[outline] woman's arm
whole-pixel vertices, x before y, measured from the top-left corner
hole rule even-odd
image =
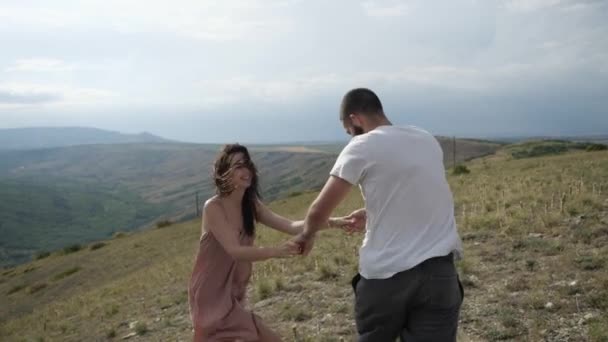
[[[294,235],[300,234],[304,226],[304,220],[293,221],[282,216],[274,212],[260,201],[257,201],[257,207],[258,221],[263,224],[269,227],[287,234]],[[344,217],[331,217],[323,228],[335,228],[342,227],[347,224]]]
[[[244,246],[240,245],[238,233],[230,225],[223,214],[223,210],[218,202],[208,201],[205,205],[203,211],[203,223],[205,230],[211,232],[227,253],[236,260],[241,261],[260,261],[272,258],[280,258],[298,254],[299,250],[298,246],[290,241],[288,241],[277,247],[266,247]]]

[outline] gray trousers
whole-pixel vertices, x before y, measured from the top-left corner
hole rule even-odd
[[[413,268],[396,274],[389,279],[367,279],[358,274],[352,279],[352,285],[355,292],[355,318],[360,342],[394,342],[398,337],[402,341],[412,342],[427,341],[438,342],[456,341],[459,313],[464,295],[463,289],[455,268],[452,253],[447,256],[432,258],[425,261]]]

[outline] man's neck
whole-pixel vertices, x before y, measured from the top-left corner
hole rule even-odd
[[[381,118],[371,123],[370,124],[367,128],[366,131],[366,133],[372,131],[377,128],[383,126],[392,126],[392,123],[386,118]]]

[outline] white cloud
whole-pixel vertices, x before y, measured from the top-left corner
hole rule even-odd
[[[520,88],[525,79],[541,79],[569,72],[569,66],[558,60],[554,62],[548,61],[544,64],[528,63],[509,63],[492,66],[476,66],[430,65],[408,66],[388,71],[366,71],[344,74],[337,73],[294,75],[271,79],[264,79],[246,76],[222,80],[209,80],[200,82],[193,86],[194,92],[201,95],[198,104],[211,107],[242,103],[253,100],[262,102],[281,103],[288,103],[296,101],[305,101],[319,96],[342,92],[354,87],[364,86],[373,88],[382,87],[389,89],[406,89],[424,87],[462,91],[477,94],[491,94],[506,88]]]
[[[78,15],[73,11],[67,9],[45,8],[37,6],[31,7],[24,4],[20,6],[16,6],[0,5],[0,22],[2,26],[11,27],[29,27],[29,29],[44,28],[57,28],[81,26],[87,24],[86,16],[82,15]]]
[[[505,2],[505,6],[508,10],[516,12],[530,12],[550,7],[560,4],[563,0],[509,0]]]
[[[427,86],[468,91],[481,92],[490,90],[496,78],[513,78],[530,71],[531,66],[521,66],[513,65],[487,69],[441,65],[434,66],[409,66],[390,71],[361,72],[345,74],[330,73],[326,74],[313,74],[294,76],[272,79],[262,79],[251,77],[240,77],[231,79],[199,82],[195,87],[197,93],[201,94],[201,104],[209,106],[224,105],[232,103],[242,103],[253,99],[257,101],[278,103],[304,100],[330,93],[344,91],[353,87],[362,86],[389,86],[393,88],[406,87]]]
[[[47,58],[29,58],[27,59],[23,59],[17,60],[14,64],[5,69],[8,72],[18,72],[22,71],[31,72],[46,72],[69,71],[74,70],[74,66],[68,65],[64,62],[60,60]]]
[[[213,106],[241,102],[251,99],[263,102],[286,102],[303,99],[313,96],[333,88],[340,82],[336,75],[328,74],[323,75],[310,75],[307,77],[294,77],[279,79],[259,79],[249,76],[245,76],[221,80],[209,80],[200,82],[195,85],[196,92],[201,94],[200,104],[208,106]]]
[[[121,32],[154,33],[167,32],[192,38],[210,40],[232,40],[271,34],[284,31],[289,24],[279,16],[274,15],[272,10],[284,8],[285,1],[242,0],[234,1],[221,1],[217,0],[207,1],[179,0],[170,2],[154,0],[148,1],[126,0],[109,0],[105,1],[90,1],[84,6],[72,6],[53,2],[52,6],[46,7],[42,5],[30,6],[23,4],[16,6],[0,5],[0,28],[3,26],[12,29],[19,27],[29,31],[66,28],[75,29],[108,29]]]
[[[441,94],[458,95],[458,101],[470,103],[511,96],[513,112],[535,112],[552,101],[540,97],[536,107],[522,100],[527,84],[547,93],[561,92],[565,85],[600,93],[606,85],[608,40],[604,0],[460,0],[440,1],[406,0],[311,1],[289,0],[177,0],[172,1],[98,0],[0,0],[0,105],[1,125],[12,125],[4,118],[17,111],[2,108],[20,106],[33,117],[47,113],[89,113],[100,122],[108,122],[109,112],[135,124],[148,120],[143,112],[188,113],[194,111],[240,115],[262,115],[280,107],[313,110],[353,87],[368,86],[381,92],[401,95],[414,94],[421,113],[441,101]],[[553,98],[573,107],[580,102],[581,113],[592,104],[605,107],[603,100],[589,100],[587,95],[569,95],[566,100],[560,93]],[[475,110],[472,105],[462,115]],[[488,111],[483,103],[479,111]],[[18,117],[12,124],[20,124]]]
[[[101,89],[82,87],[76,87],[68,85],[56,84],[13,83],[0,83],[0,108],[8,108],[41,105],[52,106],[75,105],[84,105],[101,104],[118,96],[115,92]]]
[[[401,1],[388,1],[368,0],[361,3],[361,5],[366,15],[373,17],[399,17],[404,15],[408,13],[409,9],[408,5]]]

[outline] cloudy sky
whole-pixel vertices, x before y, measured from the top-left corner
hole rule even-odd
[[[173,139],[203,142],[268,142],[333,140],[346,138],[337,117],[341,96],[352,87],[369,87],[378,93],[393,123],[419,125],[437,134],[480,137],[521,135],[608,134],[608,0],[403,0],[333,0],[203,0],[143,1],[121,0],[57,0],[51,1],[1,0],[0,13],[0,128],[39,126],[88,126],[133,133],[147,131]]]

